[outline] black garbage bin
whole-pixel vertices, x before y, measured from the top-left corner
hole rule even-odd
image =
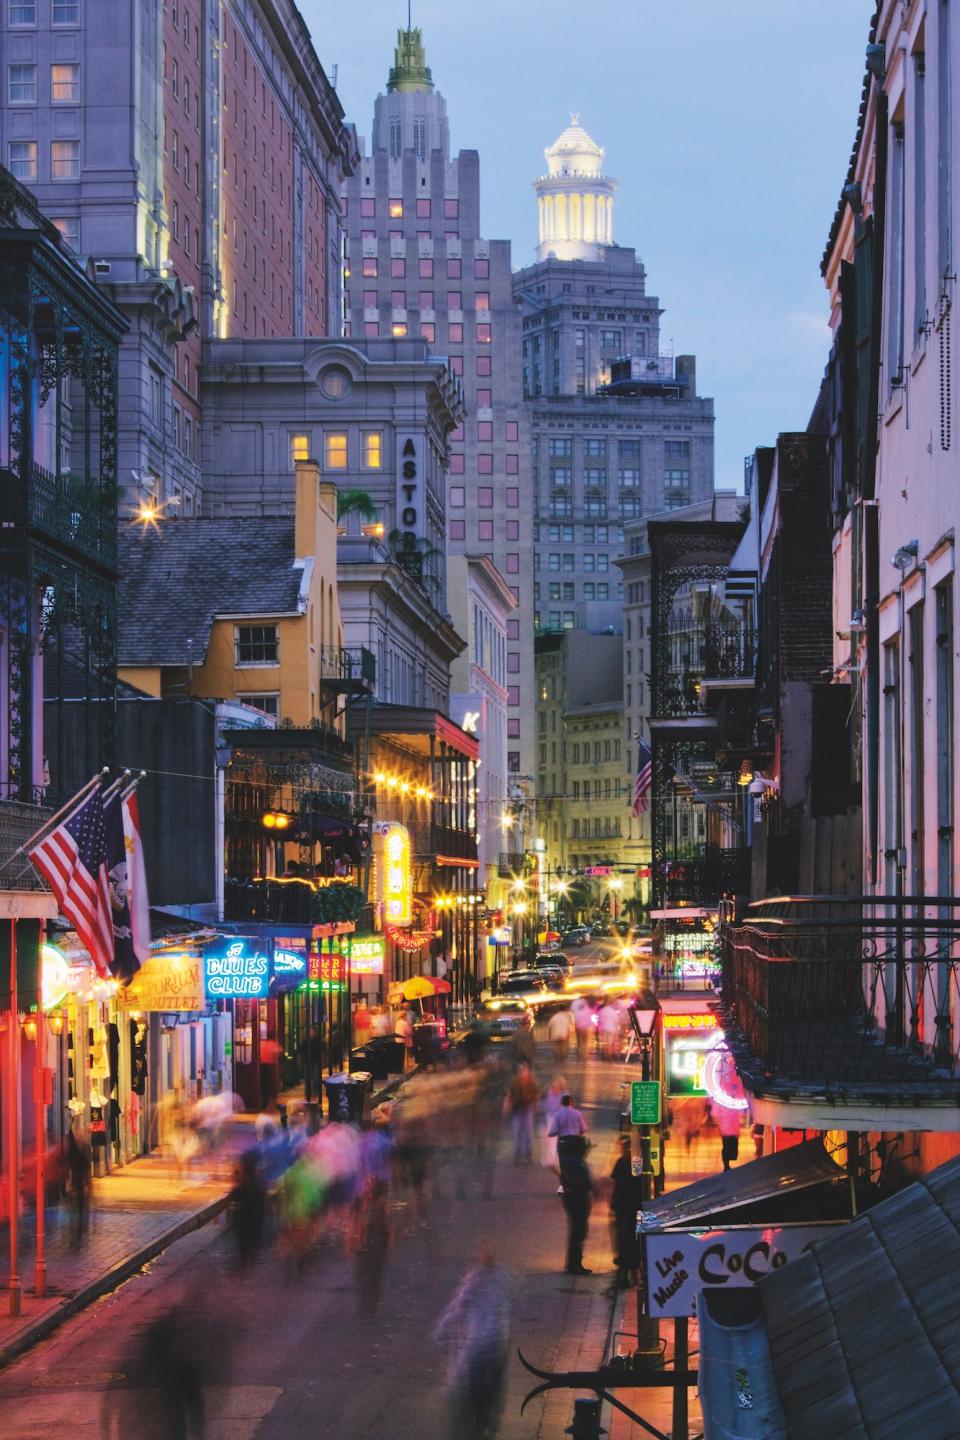
[[[324,1082],[329,1120],[360,1125],[365,1120],[372,1083],[372,1077],[368,1071],[358,1071],[351,1074],[339,1072],[326,1078]]]
[[[390,1056],[384,1046],[377,1046],[373,1041],[364,1046],[355,1048],[350,1054],[349,1069],[351,1075],[364,1072],[369,1073],[373,1081],[385,1081],[389,1075],[389,1064]]]
[[[375,1079],[385,1079],[392,1074],[402,1074],[405,1068],[405,1044],[391,1035],[371,1037],[364,1048],[371,1062],[365,1068],[372,1070]],[[381,1075],[379,1067],[384,1067]]]
[[[421,1022],[414,1026],[413,1039],[414,1060],[419,1065],[430,1065],[438,1063],[449,1048],[449,1043],[446,1037],[445,1026],[440,1022]]]

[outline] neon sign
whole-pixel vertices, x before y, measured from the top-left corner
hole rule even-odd
[[[384,970],[385,946],[383,939],[378,938],[366,938],[352,941],[349,950],[351,967],[353,974],[382,974]]]
[[[230,942],[226,947],[211,947],[204,951],[204,970],[207,995],[212,998],[264,998],[268,995],[270,974],[270,957],[254,949],[255,941],[239,939]]]
[[[703,1083],[711,1100],[726,1108],[742,1111],[748,1109],[748,1101],[736,1070],[732,1056],[724,1044],[719,1044],[706,1056],[703,1066]]]
[[[376,892],[384,924],[400,926],[410,925],[412,919],[412,874],[410,836],[406,828],[394,822],[381,822],[374,826],[377,864],[376,877]]]

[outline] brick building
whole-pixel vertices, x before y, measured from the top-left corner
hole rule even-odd
[[[205,341],[217,336],[325,335],[340,309],[339,185],[353,162],[354,140],[293,0],[132,0],[111,7],[109,42],[100,12],[86,0],[18,0],[0,12],[0,49],[6,65],[0,100],[0,144],[12,170],[29,188],[129,321],[120,361],[119,478],[127,508],[151,496],[174,513],[193,514],[201,501],[199,372]]]
[[[468,416],[452,435],[447,500],[447,542],[450,552],[487,555],[509,584],[517,610],[507,619],[508,771],[513,776],[533,776],[533,703],[530,688],[521,681],[533,673],[532,555],[529,462],[520,387],[520,320],[512,297],[510,242],[484,239],[479,225],[479,154],[469,149],[451,157],[446,102],[434,89],[418,29],[401,31],[386,91],[375,102],[371,145],[345,184],[350,273],[344,296],[344,331],[357,338],[422,336],[462,381]]]

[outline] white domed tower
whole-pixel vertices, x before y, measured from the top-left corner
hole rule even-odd
[[[602,173],[605,152],[580,125],[578,114],[572,114],[569,125],[545,152],[548,172],[533,182],[537,195],[539,237],[537,259],[585,260],[596,261],[600,256],[600,248],[613,243],[613,202],[616,180]]]

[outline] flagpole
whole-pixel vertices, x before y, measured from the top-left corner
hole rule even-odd
[[[20,855],[31,848],[43,836],[54,827],[61,817],[69,811],[98,784],[102,783],[103,777],[109,773],[109,767],[105,767],[84,786],[51,817],[45,821],[31,837],[17,848],[8,858],[4,865],[4,869]]]
[[[9,952],[11,1005],[8,1024],[8,1068],[9,1090],[7,1101],[7,1151],[9,1230],[9,1262],[8,1291],[9,1315],[16,1317],[22,1313],[22,1287],[18,1271],[19,1213],[19,1158],[20,1060],[16,949],[16,918],[10,917],[10,947]]]

